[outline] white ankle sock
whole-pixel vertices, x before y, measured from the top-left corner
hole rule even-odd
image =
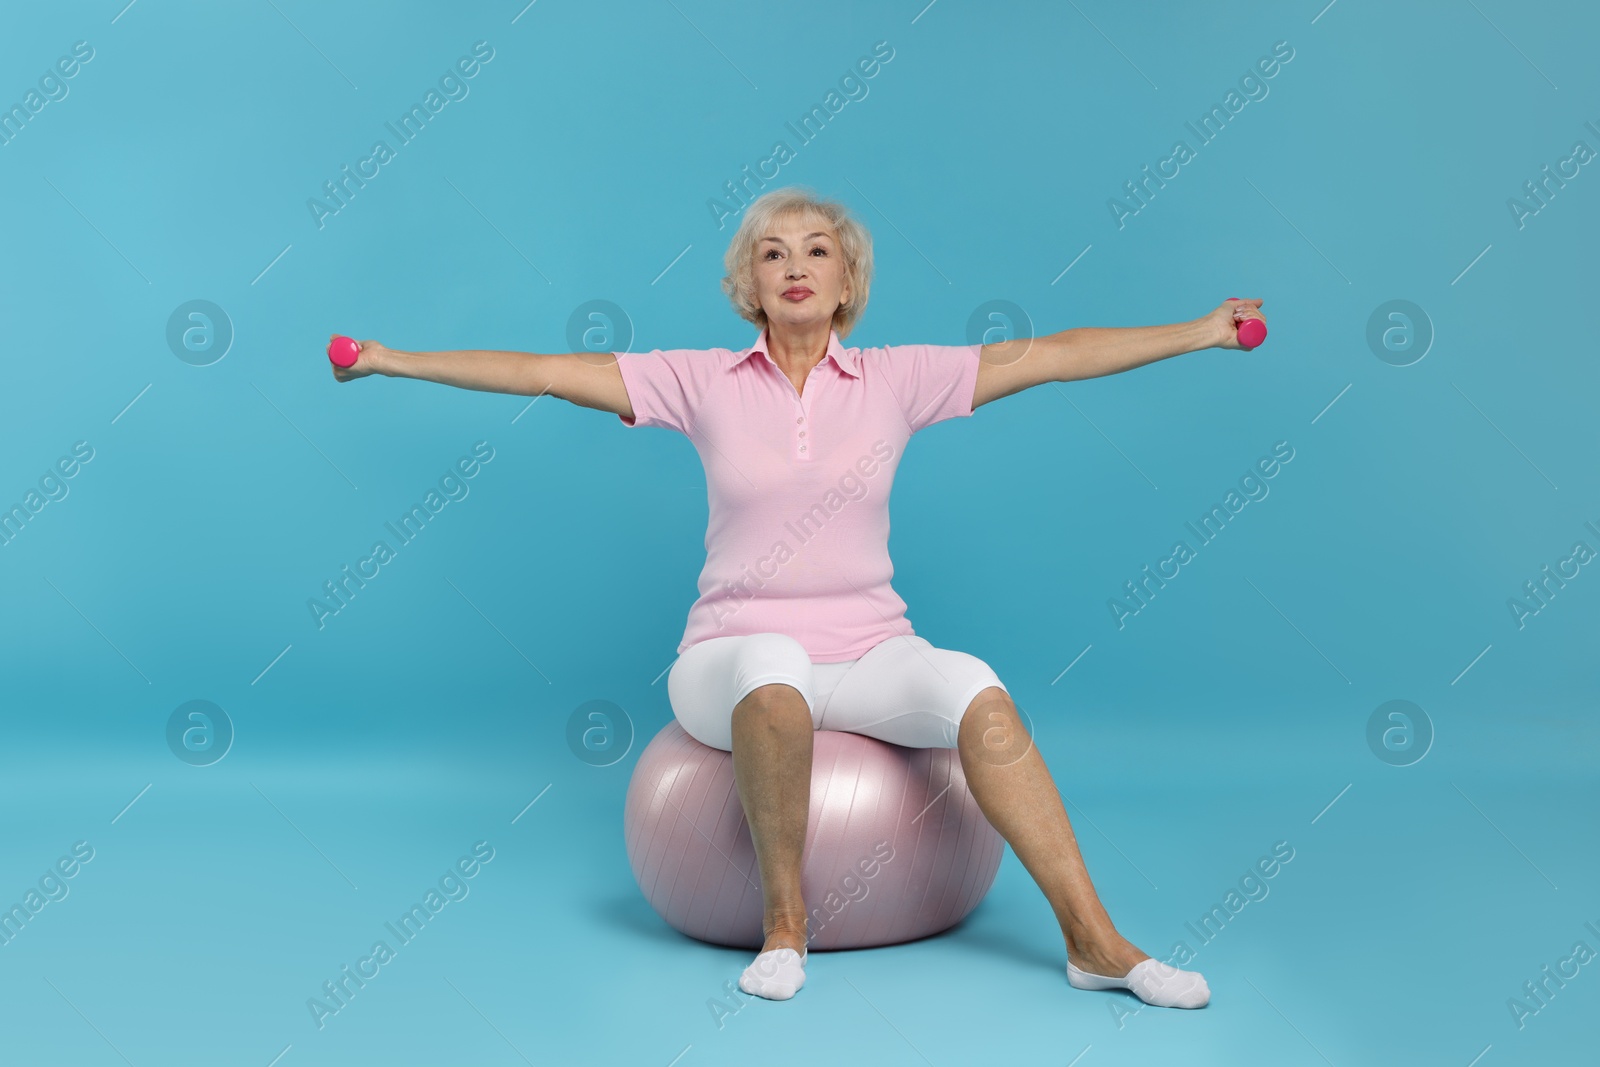
[[[739,986],[745,993],[773,1000],[785,1000],[793,997],[805,982],[804,965],[805,955],[786,947],[760,953],[744,971],[739,980]]]
[[[1128,989],[1146,1003],[1161,1007],[1201,1008],[1209,1002],[1209,989],[1202,975],[1197,972],[1181,970],[1151,957],[1136,964],[1125,977],[1118,978],[1092,974],[1079,969],[1069,961],[1068,966],[1069,983],[1076,988],[1093,990]]]

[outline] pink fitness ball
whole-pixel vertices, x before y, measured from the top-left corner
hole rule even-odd
[[[1241,347],[1245,349],[1252,349],[1264,342],[1267,334],[1265,323],[1258,319],[1247,319],[1236,323],[1237,339]],[[1231,300],[1240,298],[1227,298]]]
[[[342,367],[350,367],[356,363],[360,350],[358,343],[350,337],[338,335],[331,340],[328,347],[328,357],[333,364]]]
[[[953,927],[977,907],[995,881],[1005,842],[978,809],[955,749],[911,749],[857,734],[824,730],[815,733],[810,798],[801,874],[811,950],[845,949],[895,944],[927,937]],[[651,908],[670,926],[691,937],[715,944],[753,949],[763,944],[760,872],[734,778],[731,753],[701,744],[672,720],[645,747],[631,775],[624,807],[625,849],[636,880]]]

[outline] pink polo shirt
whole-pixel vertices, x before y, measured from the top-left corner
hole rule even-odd
[[[751,347],[737,352],[719,348],[615,353],[635,415],[623,424],[671,428],[691,438],[706,473],[709,509],[705,562],[679,651],[711,638],[778,631],[797,639],[816,663],[855,659],[889,636],[914,634],[904,602],[889,584],[894,570],[888,552],[890,489],[905,445],[913,432],[946,419],[971,415],[981,346],[916,345],[847,349],[831,330],[826,356],[811,372],[801,395],[766,351],[765,330]]]

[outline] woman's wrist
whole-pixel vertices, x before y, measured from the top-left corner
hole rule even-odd
[[[1227,338],[1223,334],[1219,326],[1219,321],[1212,313],[1185,324],[1191,328],[1194,341],[1193,346],[1185,349],[1186,352],[1203,350],[1223,346]]]
[[[379,346],[375,351],[363,354],[371,356],[371,366],[374,373],[392,377],[405,377],[405,357],[410,354],[402,351],[390,349],[385,346]]]

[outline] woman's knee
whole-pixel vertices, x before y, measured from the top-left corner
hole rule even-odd
[[[737,749],[741,744],[768,744],[783,738],[785,743],[808,743],[815,726],[807,700],[796,687],[784,682],[774,682],[759,685],[736,704],[729,718],[729,735]]]
[[[783,715],[782,709],[793,705],[797,698],[808,717],[811,700],[811,662],[805,649],[797,640],[780,633],[763,633],[727,639],[730,644],[691,648],[680,657],[681,671],[676,665],[668,680],[670,700],[677,722],[692,738],[711,747],[731,752],[733,712],[742,705],[753,707],[758,713]]]
[[[1008,691],[995,679],[980,680],[966,690],[966,695],[958,701],[958,705],[954,710],[953,721],[957,730],[985,729],[992,726],[1001,719],[1010,718],[1014,713],[1014,705]]]
[[[797,706],[804,710],[809,708],[804,692],[789,682],[775,681],[759,684],[748,692],[735,705],[735,712],[742,708],[758,713],[782,712]]]
[[[734,667],[735,706],[757,693],[761,703],[786,702],[797,692],[808,708],[812,701],[812,664],[806,649],[796,639],[780,633],[759,633],[744,637]]]
[[[1006,690],[997,684],[980,689],[970,700],[958,728],[958,747],[977,753],[985,762],[997,765],[1008,765],[1017,761],[1032,748],[1031,728]]]

